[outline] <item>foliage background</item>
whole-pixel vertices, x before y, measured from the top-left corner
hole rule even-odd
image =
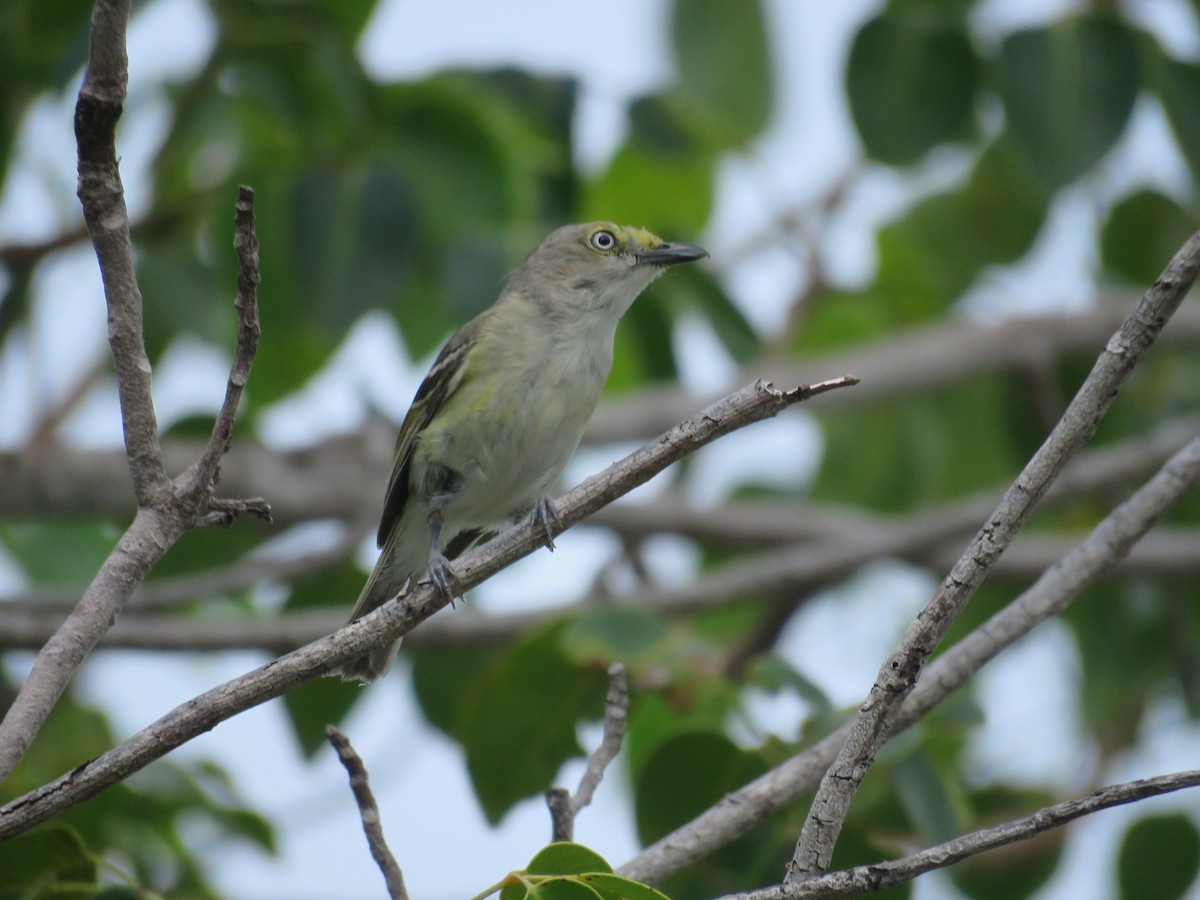
[[[1196,4],[1184,0],[1093,4],[904,0],[841,6],[716,0],[612,4],[571,13],[532,1],[499,16],[490,4],[462,2],[427,19],[404,2],[152,2],[140,5],[131,42],[134,83],[121,141],[161,417],[170,439],[187,441],[217,404],[233,327],[230,211],[236,183],[257,188],[264,334],[239,438],[281,453],[378,444],[378,416],[399,419],[426,361],[450,329],[492,301],[504,275],[542,234],[562,222],[604,217],[707,244],[714,263],[664,279],[627,317],[610,386],[614,404],[634,409],[647,388],[680,381],[696,394],[731,386],[769,364],[849,350],[866,359],[911,329],[1091,308],[1146,285],[1200,219],[1200,70]],[[578,721],[597,714],[606,662],[623,657],[635,677],[634,712],[619,785],[630,798],[584,814],[578,835],[617,862],[634,850],[625,823],[651,841],[828,728],[863,693],[884,650],[941,573],[934,562],[871,562],[815,597],[735,596],[723,608],[685,617],[601,608],[486,649],[413,653],[411,668],[367,693],[323,682],[227,725],[189,752],[65,816],[71,829],[37,837],[73,881],[93,875],[76,842],[170,895],[377,891],[340,774],[317,737],[324,722],[343,718],[385,792],[384,820],[416,894],[455,896],[525,862],[548,833],[534,794],[578,751]],[[1111,780],[1195,762],[1199,637],[1196,556],[1106,580],[1058,625],[1019,648],[973,691],[893,746],[857,800],[839,863],[880,858]],[[77,229],[69,120],[85,46],[87,3],[10,0],[0,14],[0,252],[0,417],[7,457],[33,460],[65,444],[99,456],[120,443],[93,260]],[[1028,361],[839,411],[837,399],[697,458],[639,496],[718,504],[768,498],[798,511],[829,502],[876,516],[904,516],[1005,483],[1034,448],[1098,350],[1031,347]],[[6,799],[69,769],[198,689],[254,664],[262,655],[113,659],[103,652],[81,676],[22,769],[0,791]],[[1150,814],[1143,807],[1106,828],[1116,865],[1081,864],[1054,836],[969,865],[916,891],[1011,897],[1082,882],[1132,897],[1150,845],[1168,897],[1195,881],[1199,841],[1194,812]],[[489,611],[582,596],[602,568],[619,595],[641,591],[636,556],[657,580],[684,581],[755,552],[720,541],[633,537],[586,532],[482,590],[474,605]],[[0,542],[13,605],[87,582],[128,513],[97,498],[44,490],[37,504],[0,503]],[[370,488],[313,522],[190,535],[154,573],[161,579],[222,567],[252,551],[307,553],[368,529]],[[190,598],[171,614],[197,622],[259,618],[352,601],[364,574],[350,549],[320,569]],[[1127,439],[1198,408],[1196,342],[1158,349],[1104,425],[1099,442]],[[800,820],[801,811],[765,825],[669,886],[676,896],[702,896],[776,881]],[[1113,495],[1079,498],[1034,523],[1045,537],[1081,532],[1111,506]],[[1015,595],[1017,580],[992,584],[966,614],[971,625]],[[597,469],[620,452],[609,445],[580,454],[570,479]],[[770,648],[734,671],[730,655],[765,628]],[[474,810],[505,827],[483,859]],[[1170,522],[1184,540],[1196,534],[1194,498]],[[5,675],[15,682],[29,657],[8,651]],[[257,862],[283,842],[277,870]],[[801,608],[770,627],[771,610]],[[457,793],[467,771],[475,798]]]

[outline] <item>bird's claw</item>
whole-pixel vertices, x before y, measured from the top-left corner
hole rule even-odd
[[[461,596],[457,589],[457,580],[449,561],[442,553],[435,551],[430,555],[428,566],[428,579],[444,600],[448,602],[453,608],[456,600]]]
[[[556,547],[553,539],[554,529],[562,530],[562,524],[552,501],[549,497],[541,497],[534,503],[530,515],[531,523],[541,530],[544,545],[551,551],[555,551]]]

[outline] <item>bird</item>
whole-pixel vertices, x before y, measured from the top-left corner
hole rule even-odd
[[[542,240],[511,275],[495,303],[459,328],[446,342],[417,391],[398,434],[377,535],[380,554],[349,617],[352,623],[403,592],[415,580],[426,576],[449,601],[457,595],[450,560],[501,524],[529,515],[551,550],[557,515],[547,494],[578,445],[610,372],[617,324],[643,290],[670,267],[708,257],[707,251],[696,245],[668,242],[641,228],[593,222],[560,227]],[[398,641],[347,663],[340,671],[343,679],[370,682],[388,673],[400,646]]]

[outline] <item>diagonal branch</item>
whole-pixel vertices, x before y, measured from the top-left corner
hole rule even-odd
[[[1189,770],[1105,787],[1084,797],[1055,804],[1022,818],[967,834],[899,859],[859,866],[831,873],[808,881],[726,896],[723,900],[794,900],[798,898],[851,896],[878,891],[911,881],[921,874],[951,865],[980,853],[1033,837],[1095,812],[1200,785],[1200,770]]]
[[[1182,301],[1200,271],[1200,236],[1197,232],[1184,245],[1109,342],[1051,434],[1001,500],[999,505],[885,662],[854,723],[838,758],[823,778],[800,835],[785,882],[790,885],[825,872],[853,796],[891,730],[891,722],[915,684],[921,670],[1001,553],[1005,550],[1076,449],[1090,438],[1122,385]]]
[[[384,605],[372,613],[332,634],[240,677],[216,687],[179,706],[114,749],[0,808],[0,841],[15,836],[115,784],[179,746],[234,715],[273,698],[372,649],[397,640],[449,601],[426,583],[414,591]],[[672,463],[731,431],[773,416],[799,402],[822,393],[857,383],[853,376],[847,376],[784,392],[759,381],[718,402],[576,487],[555,503],[562,524],[554,529],[556,534],[653,477]],[[544,531],[524,523],[506,531],[489,543],[462,556],[454,564],[456,582],[464,592],[544,544]]]
[[[892,735],[909,727],[960,687],[985,664],[1040,623],[1066,609],[1079,592],[1129,550],[1177,500],[1200,482],[1200,438],[1196,438],[1172,457],[1158,473],[1103,520],[1073,552],[1015,600],[930,663],[893,722]],[[852,723],[847,723],[813,745],[721,800],[718,804],[649,847],[619,870],[622,875],[654,884],[741,836],[762,820],[794,802],[816,785],[846,740]]]

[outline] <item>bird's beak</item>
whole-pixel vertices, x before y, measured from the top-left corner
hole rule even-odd
[[[710,256],[706,250],[698,246],[679,243],[663,242],[658,247],[638,251],[636,255],[639,265],[646,264],[658,266],[669,266],[696,260]]]

